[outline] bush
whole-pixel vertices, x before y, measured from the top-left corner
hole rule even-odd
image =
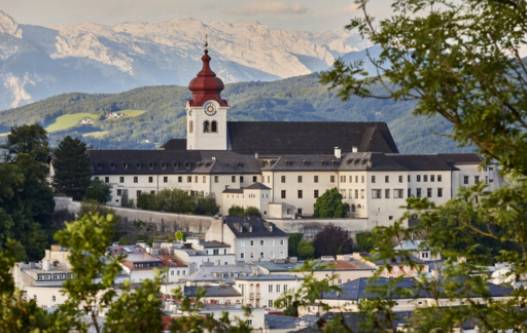
[[[348,205],[342,202],[342,196],[335,187],[327,191],[321,196],[317,199],[314,205],[314,216],[321,218],[341,218],[346,217],[349,209]]]
[[[341,254],[351,253],[353,248],[353,242],[346,231],[342,228],[331,225],[324,227],[321,231],[316,234],[313,244],[315,248],[315,253],[316,257],[328,255],[335,256]]]
[[[254,216],[261,217],[261,214],[259,210],[255,207],[247,207],[245,210],[243,207],[237,206],[231,206],[228,211],[228,215],[233,216],[247,216],[245,217]]]
[[[104,204],[111,200],[111,190],[109,185],[105,183],[98,179],[92,179],[84,194],[84,200],[91,201],[95,201],[101,204]]]
[[[301,240],[298,244],[297,249],[298,257],[301,259],[313,259],[315,254],[315,249],[313,243],[309,241],[305,240]]]
[[[219,210],[214,198],[210,197],[196,196],[190,196],[187,192],[177,189],[166,189],[155,193],[145,193],[140,195],[137,199],[137,207],[141,209],[187,214],[209,215],[210,216],[217,214]]]
[[[261,217],[261,214],[259,210],[255,207],[247,207],[245,210],[245,216],[254,216]]]
[[[374,247],[374,241],[372,237],[372,233],[370,232],[361,232],[356,235],[356,250],[360,252],[370,252]]]
[[[243,207],[237,206],[231,206],[229,209],[228,214],[231,216],[243,216],[245,215],[245,211]]]

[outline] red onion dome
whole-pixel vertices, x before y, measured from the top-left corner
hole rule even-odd
[[[213,100],[217,102],[222,106],[228,106],[227,101],[221,98],[221,91],[225,88],[223,83],[210,68],[210,57],[206,48],[201,59],[203,64],[201,70],[194,79],[191,80],[189,84],[189,89],[192,93],[192,99],[188,101],[190,106],[203,106],[204,103],[209,100]]]

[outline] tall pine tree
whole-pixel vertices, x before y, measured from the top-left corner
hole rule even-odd
[[[78,139],[67,136],[61,142],[55,152],[54,156],[53,165],[55,173],[53,180],[53,185],[58,192],[71,196],[75,200],[79,200],[83,199],[86,190],[90,184],[91,168],[89,158],[87,154],[86,145]]]

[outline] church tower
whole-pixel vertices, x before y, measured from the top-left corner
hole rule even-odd
[[[204,53],[202,57],[202,68],[195,78],[190,81],[189,89],[192,93],[192,98],[187,103],[186,108],[187,130],[187,150],[227,150],[227,115],[229,107],[227,101],[221,98],[221,91],[225,88],[223,83],[210,68],[210,63],[211,59],[208,54],[207,43],[205,43]]]

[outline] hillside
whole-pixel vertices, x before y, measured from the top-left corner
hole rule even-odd
[[[209,34],[209,49],[214,60],[214,67],[225,82],[258,81],[267,81],[308,74],[328,68],[337,57],[365,58],[360,55],[353,56],[354,52],[365,48],[367,44],[357,36],[343,30],[317,33],[274,29],[258,22],[243,22],[201,21],[197,19],[177,19],[159,22],[129,22],[112,25],[88,23],[49,27],[21,24],[0,9],[0,87],[0,110],[25,104],[62,93],[76,91],[92,93],[103,92],[117,92],[143,86],[170,84],[186,84],[199,68],[205,32]]]
[[[36,122],[40,123],[51,131],[50,136],[53,144],[66,135],[80,136],[93,147],[116,148],[128,147],[139,148],[155,148],[170,138],[185,136],[184,115],[184,105],[190,95],[186,87],[174,86],[157,86],[136,89],[116,94],[91,94],[71,93],[58,96],[25,106],[0,113],[0,133],[6,133],[10,126]],[[317,75],[313,74],[272,82],[256,82],[227,84],[223,96],[227,98],[232,107],[229,116],[229,120],[306,121],[386,121],[389,126],[401,152],[414,153],[426,153],[460,151],[454,142],[448,138],[449,126],[444,120],[437,118],[417,117],[412,114],[413,104],[409,102],[396,102],[389,100],[362,99],[355,97],[346,102],[341,101],[335,94],[319,84]],[[108,119],[109,113],[112,119]]]

